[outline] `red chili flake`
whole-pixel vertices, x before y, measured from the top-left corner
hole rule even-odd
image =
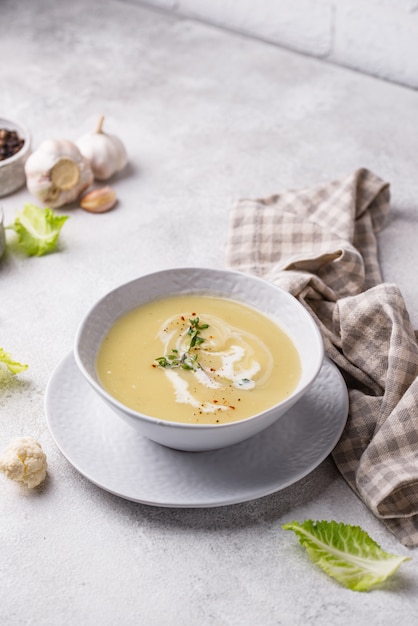
[[[235,410],[236,407],[231,405],[229,405],[229,408]]]
[[[214,403],[218,403],[218,400],[214,399],[216,400],[213,400]]]
[[[185,318],[182,314],[181,319],[183,322],[185,319]]]
[[[195,316],[196,314],[196,312],[194,312],[190,315]]]
[[[155,368],[157,367],[156,364],[152,364],[152,367]]]

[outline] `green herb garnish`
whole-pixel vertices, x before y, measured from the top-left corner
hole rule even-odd
[[[197,370],[200,366],[198,362],[198,355],[196,354],[192,356],[187,352],[186,352],[179,356],[178,350],[173,349],[172,352],[165,357],[159,357],[155,360],[157,364],[161,367],[168,368],[175,368],[179,367],[186,370]]]
[[[243,378],[243,379],[236,381],[233,383],[236,388],[247,389],[252,389],[255,385],[254,381],[247,378]]]
[[[191,336],[190,347],[191,348],[198,346],[206,340],[200,336],[200,331],[208,328],[210,326],[207,324],[199,324],[199,317],[195,317],[197,318],[189,319],[190,325],[187,334]]]
[[[155,359],[155,363],[159,366],[165,368],[181,368],[187,370],[191,370],[195,371],[202,368],[198,360],[198,353],[190,354],[190,350],[195,350],[195,352],[206,339],[200,336],[200,331],[208,328],[209,324],[200,324],[199,316],[195,318],[189,319],[190,324],[187,333],[191,338],[188,350],[180,354],[178,350],[173,348],[167,356],[159,357]]]

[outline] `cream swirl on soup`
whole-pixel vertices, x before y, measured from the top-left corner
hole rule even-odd
[[[172,385],[177,402],[188,404],[200,409],[205,413],[227,410],[231,407],[222,403],[208,401],[201,403],[202,392],[200,386],[210,389],[227,390],[231,385],[238,389],[249,391],[256,385],[263,385],[271,375],[274,361],[270,348],[255,334],[237,327],[212,314],[207,314],[202,318],[193,318],[190,314],[172,315],[161,325],[158,335],[163,348],[165,371]],[[204,327],[199,334],[200,344],[190,349],[192,325],[193,320]],[[183,369],[180,363],[184,355],[190,360],[191,368]],[[171,360],[180,364],[174,368],[170,364],[170,355],[175,357]]]

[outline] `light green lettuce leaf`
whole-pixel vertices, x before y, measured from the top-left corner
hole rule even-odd
[[[366,591],[383,582],[395,572],[404,561],[410,560],[410,558],[394,555],[384,552],[376,542],[363,530],[359,527],[333,521],[317,521],[307,520],[301,524],[297,522],[283,524],[282,529],[294,531],[298,537],[301,545],[305,547],[311,559],[329,575],[349,589],[357,591]]]
[[[5,352],[0,346],[0,363],[6,364],[6,366],[12,374],[17,374],[22,372],[28,369],[28,364],[23,364],[17,361],[13,360],[10,353]]]
[[[41,256],[55,249],[60,232],[63,225],[69,216],[64,215],[60,216],[55,213],[52,209],[48,208],[44,209],[30,203],[26,203],[23,209],[16,218],[14,223],[6,228],[14,230],[17,234],[19,243],[25,250],[29,256]]]

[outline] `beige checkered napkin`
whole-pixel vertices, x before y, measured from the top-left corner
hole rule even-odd
[[[291,292],[312,314],[322,333],[326,353],[342,371],[349,389],[350,407],[347,427],[332,454],[337,466],[349,484],[367,505],[406,546],[418,546],[418,346],[401,293],[395,284],[382,283],[377,254],[376,233],[382,226],[389,207],[389,185],[367,170],[361,168],[346,178],[311,189],[284,192],[267,199],[239,201],[232,211],[227,257],[228,265],[234,269],[255,274],[273,282]]]

